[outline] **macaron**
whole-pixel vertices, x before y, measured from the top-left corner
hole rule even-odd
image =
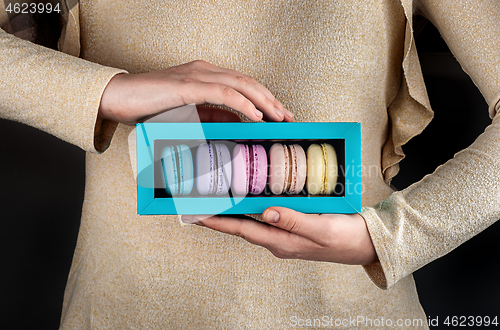
[[[188,146],[183,144],[174,146],[172,145],[163,148],[161,154],[161,165],[166,191],[169,196],[186,195],[190,194],[192,190],[194,178],[193,175],[193,161],[192,154]]]
[[[264,147],[261,145],[253,145],[237,144],[233,150],[233,156],[232,160],[233,168],[232,191],[235,196],[245,196],[249,194],[257,195],[262,193],[266,185],[268,169],[267,154]]]
[[[198,192],[202,195],[215,195],[219,196],[228,193],[231,183],[232,174],[231,161],[231,156],[228,147],[222,143],[211,142],[207,143],[203,143],[198,147],[196,155],[196,185]]]
[[[271,146],[269,153],[269,184],[271,192],[277,195],[285,193],[294,194],[299,194],[302,190],[305,184],[307,175],[307,164],[306,155],[302,147],[298,144],[286,145],[280,143],[276,143]]]
[[[324,143],[320,144],[312,144],[308,147],[307,152],[307,191],[313,195],[330,195],[334,191],[338,176],[337,157],[335,150],[330,144]]]

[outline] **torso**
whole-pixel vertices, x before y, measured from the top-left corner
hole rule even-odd
[[[135,183],[129,161],[127,137],[131,127],[119,126],[109,150],[103,154],[87,156],[87,187],[79,240],[68,288],[73,297],[68,319],[77,314],[78,305],[92,304],[94,317],[115,314],[115,321],[145,327],[162,324],[171,328],[290,328],[293,316],[300,319],[318,317],[348,318],[357,316],[393,318],[426,318],[420,307],[411,275],[402,280],[390,290],[380,290],[368,279],[362,267],[277,259],[264,249],[250,244],[241,239],[195,226],[180,226],[175,217],[139,217],[136,210]],[[295,121],[355,121],[362,123],[363,205],[373,205],[391,193],[381,174],[381,149],[387,138],[388,124],[387,107],[396,96],[400,86],[405,20],[402,8],[397,0],[348,1],[125,1],[80,0],[82,57],[103,64],[125,69],[132,73],[156,70],[199,59],[221,66],[238,70],[255,78],[268,88],[295,116]]]

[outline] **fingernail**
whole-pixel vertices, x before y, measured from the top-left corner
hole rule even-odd
[[[193,215],[182,215],[181,217],[181,221],[186,224],[194,224],[198,221],[200,221]]]
[[[273,210],[270,210],[265,213],[266,222],[271,223],[277,223],[280,219],[280,215],[277,211]]]
[[[284,110],[285,112],[285,116],[289,119],[293,119],[294,115],[289,111],[285,108]]]
[[[277,108],[275,108],[275,111],[277,115],[281,118],[284,116],[283,111],[282,111]]]
[[[263,115],[264,114],[260,111],[256,109],[255,108],[255,113],[258,118],[261,119]]]

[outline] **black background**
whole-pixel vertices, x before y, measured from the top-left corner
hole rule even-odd
[[[0,120],[0,206],[2,210],[0,225],[0,329],[56,329],[59,323],[64,289],[78,232],[85,179],[85,153],[79,149],[33,128],[5,120]],[[435,29],[429,23],[417,37],[417,46],[429,95],[436,116],[423,134],[411,140],[404,148],[407,158],[401,162],[401,172],[393,181],[394,186],[401,189],[418,180],[474,141],[490,122],[484,100],[468,76],[464,74]],[[498,266],[500,227],[497,223],[444,257],[417,271],[415,277],[422,305],[431,321],[439,318],[440,329],[449,329],[443,323],[447,316],[500,316]],[[39,42],[54,46],[43,35],[38,37]]]

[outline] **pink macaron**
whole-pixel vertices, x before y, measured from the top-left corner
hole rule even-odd
[[[267,183],[267,164],[267,153],[262,145],[251,145],[237,144],[233,150],[233,158],[232,162],[233,166],[232,189],[233,194],[237,196],[244,196],[250,194],[258,195],[262,193]]]
[[[276,143],[271,146],[269,153],[270,160],[269,173],[269,186],[272,193],[278,195],[286,193],[293,194],[299,194],[304,187],[307,175],[307,162],[306,155],[302,147],[298,144],[286,145],[280,143]]]

